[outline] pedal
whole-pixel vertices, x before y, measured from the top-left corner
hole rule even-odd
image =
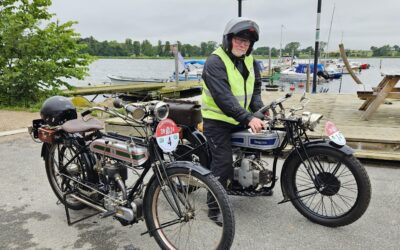
[[[112,216],[114,216],[116,213],[116,211],[107,211],[101,214],[100,215],[99,217],[102,219]]]

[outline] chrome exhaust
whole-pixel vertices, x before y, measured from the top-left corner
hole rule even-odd
[[[134,219],[135,218],[134,211],[131,209],[124,207],[117,206],[116,208],[115,206],[115,216],[122,219],[126,220],[128,222],[132,222]],[[98,205],[92,203],[74,194],[70,194],[70,198],[71,197],[86,205],[87,205],[103,213],[109,212],[106,209]]]
[[[99,211],[105,213],[103,212],[107,212],[107,210],[102,207],[92,203],[74,194],[70,194],[71,197],[86,205],[87,205]]]

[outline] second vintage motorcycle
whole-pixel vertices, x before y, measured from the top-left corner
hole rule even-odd
[[[291,93],[275,101],[257,111],[254,115],[266,121],[267,130],[254,134],[244,128],[232,134],[231,140],[233,151],[233,166],[234,172],[233,181],[228,188],[228,193],[232,195],[257,196],[270,195],[277,181],[277,163],[279,158],[285,158],[280,175],[280,183],[284,199],[280,203],[291,202],[298,211],[308,219],[316,223],[330,227],[344,226],[354,222],[362,216],[368,207],[371,196],[371,185],[367,172],[360,162],[354,157],[352,149],[347,145],[344,137],[332,122],[327,122],[325,126],[326,138],[313,140],[308,137],[307,131],[313,131],[321,119],[322,115],[305,112],[297,115],[298,111],[303,110],[309,99],[303,95],[298,106],[286,110],[283,105],[284,101],[291,97]],[[183,138],[176,152],[176,160],[183,159],[189,160],[197,158],[203,166],[209,166],[211,155],[206,139],[195,126],[196,122],[201,121],[199,104],[196,112],[191,112],[194,122],[183,122]],[[266,161],[266,157],[272,156],[273,160],[272,166]]]

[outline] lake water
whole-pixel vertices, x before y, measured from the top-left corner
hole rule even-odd
[[[110,81],[107,77],[107,75],[117,75],[137,77],[158,78],[169,78],[174,70],[175,65],[174,60],[170,59],[99,59],[91,64],[89,67],[89,76],[80,81],[71,79],[67,81],[74,86],[86,86],[89,84],[102,84]],[[370,90],[377,85],[378,85],[382,78],[381,72],[390,71],[400,71],[400,58],[386,58],[382,59],[376,58],[368,58],[366,59],[358,58],[353,60],[363,63],[368,63],[372,66],[366,70],[362,70],[362,72],[357,75],[364,84],[365,85],[359,85],[353,80],[349,74],[345,74],[342,78],[342,80],[334,80],[327,83],[319,84],[318,89],[322,88],[329,89],[329,92],[338,94],[340,85],[341,83],[341,93],[355,93],[360,90]],[[284,86],[287,91],[290,83],[277,83],[280,85]],[[262,60],[266,66],[268,64],[268,60]]]

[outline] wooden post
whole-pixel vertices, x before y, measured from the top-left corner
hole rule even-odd
[[[272,66],[271,59],[271,48],[269,48],[269,57],[268,70],[268,74],[271,78],[273,73],[271,67]]]
[[[307,75],[306,82],[306,92],[309,93],[310,93],[310,64],[307,65],[306,77]]]
[[[179,69],[178,52],[178,48],[177,44],[173,44],[175,45],[172,45],[172,51],[174,55],[175,61],[175,78],[176,86],[180,85],[179,84]]]

